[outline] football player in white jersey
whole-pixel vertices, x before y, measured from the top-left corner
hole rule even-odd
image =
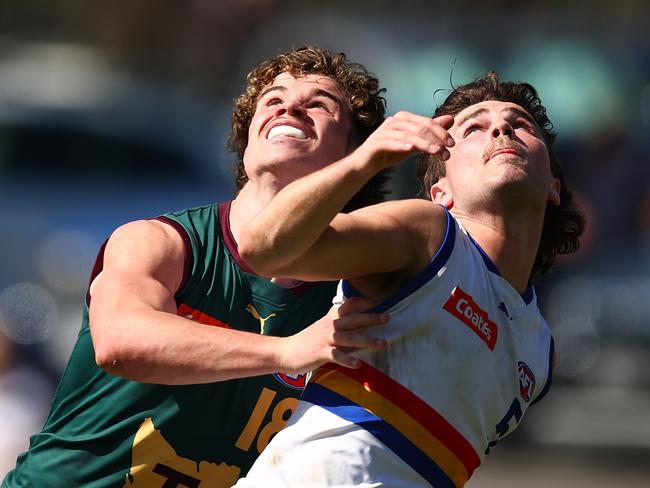
[[[354,295],[366,295],[378,304],[374,310],[389,312],[391,321],[370,331],[389,343],[385,350],[357,352],[357,370],[327,364],[313,373],[298,408],[287,427],[276,436],[238,487],[319,486],[462,487],[498,440],[516,428],[528,406],[542,398],[551,384],[553,356],[553,337],[537,306],[533,280],[551,266],[557,254],[575,252],[585,223],[574,203],[553,149],[555,135],[535,89],[527,83],[500,82],[497,73],[492,73],[453,90],[432,119],[403,111],[387,119],[363,145],[343,160],[286,186],[244,230],[239,241],[239,252],[260,274],[314,280],[342,278],[337,299],[341,302]],[[429,198],[386,202],[347,214],[339,213],[346,201],[376,172],[396,164],[414,152],[419,152],[418,174]]]

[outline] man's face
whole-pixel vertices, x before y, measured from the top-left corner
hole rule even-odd
[[[245,168],[250,179],[270,171],[286,183],[317,170],[344,157],[350,150],[351,115],[346,96],[340,84],[327,76],[311,74],[297,77],[285,72],[277,76],[271,85],[261,92],[248,132],[248,144],[244,154]]]
[[[541,130],[532,117],[521,107],[514,103],[498,101],[484,101],[466,108],[456,115],[450,133],[455,141],[455,146],[450,149],[450,157],[446,162],[446,179],[450,186],[455,206],[463,201],[474,201],[491,197],[495,189],[508,188],[516,190],[512,195],[521,196],[537,195],[546,202],[559,203],[559,182],[551,175],[549,155]]]

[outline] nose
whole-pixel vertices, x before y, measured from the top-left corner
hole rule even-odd
[[[492,139],[496,139],[499,137],[508,136],[506,137],[512,138],[514,132],[512,127],[508,121],[504,120],[499,120],[492,125],[491,132]]]
[[[286,100],[282,104],[277,106],[275,117],[285,115],[287,115],[299,118],[304,118],[306,113],[304,106],[300,103],[296,101],[290,100]]]

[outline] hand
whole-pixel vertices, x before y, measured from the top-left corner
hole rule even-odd
[[[418,151],[438,155],[445,160],[449,158],[448,147],[452,147],[455,143],[448,130],[453,124],[454,118],[448,114],[434,118],[425,117],[405,111],[401,111],[384,121],[355,152],[373,166],[373,172],[398,164],[409,155]]]
[[[373,326],[385,324],[389,318],[387,313],[362,313],[373,305],[368,300],[359,298],[351,298],[339,307],[332,307],[328,314],[302,331],[285,339],[281,362],[283,366],[282,373],[301,374],[313,370],[327,362],[333,362],[351,368],[356,368],[360,366],[360,361],[349,353],[355,350],[362,349],[382,349],[386,346],[386,341],[364,335],[363,330]]]

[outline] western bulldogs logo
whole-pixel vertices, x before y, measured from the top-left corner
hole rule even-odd
[[[307,374],[294,375],[290,375],[281,373],[275,373],[273,376],[281,383],[290,388],[298,390],[303,390],[306,384]]]
[[[529,366],[525,363],[519,360],[518,365],[519,374],[520,392],[520,396],[527,402],[529,402],[531,398],[534,391],[535,383],[535,378],[533,373]]]

